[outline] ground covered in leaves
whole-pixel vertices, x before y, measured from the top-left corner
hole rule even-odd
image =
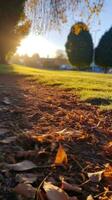
[[[54,200],[86,200],[101,199],[103,200],[112,199],[112,110],[108,111],[100,111],[98,107],[90,105],[82,101],[68,89],[60,89],[56,86],[52,87],[38,84],[29,77],[27,77],[16,75],[0,75],[0,170],[0,199],[5,200],[21,200],[25,199]]]

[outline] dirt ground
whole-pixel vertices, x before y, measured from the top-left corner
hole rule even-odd
[[[100,182],[88,181],[87,172],[96,172],[104,169],[106,163],[112,164],[112,110],[108,111],[100,111],[98,107],[90,105],[82,101],[68,89],[62,89],[55,87],[41,85],[27,77],[27,80],[24,76],[0,75],[0,169],[1,167],[0,176],[0,199],[5,200],[13,199],[18,200],[24,199],[13,192],[13,189],[19,182],[17,178],[18,174],[24,177],[24,172],[16,172],[7,168],[7,164],[13,164],[25,160],[29,160],[37,165],[37,170],[33,169],[28,173],[34,173],[37,179],[32,183],[33,187],[37,187],[50,172],[48,179],[52,178],[56,186],[61,186],[60,176],[70,183],[80,185],[82,189],[81,193],[76,192],[68,194],[71,196],[76,196],[79,200],[83,200],[87,199],[87,196],[91,194],[95,199],[112,199],[111,192],[106,195],[104,197],[104,189],[107,188],[111,191],[112,189],[112,184],[103,178]],[[65,165],[55,167],[52,168],[59,145],[60,143],[67,153],[68,159],[68,163]],[[39,139],[35,136],[42,136],[43,134],[45,137]],[[112,177],[112,171],[111,173],[111,179]]]

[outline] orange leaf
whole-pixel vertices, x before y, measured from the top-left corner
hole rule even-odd
[[[64,149],[60,143],[56,156],[55,161],[55,165],[66,164],[68,163],[67,155]]]
[[[105,170],[103,174],[104,177],[107,182],[112,183],[112,166],[109,164],[107,164],[105,168]]]
[[[33,137],[36,141],[40,142],[44,142],[46,136],[45,135],[39,136],[41,135],[37,136],[32,136],[32,139]]]
[[[60,141],[64,141],[65,139],[64,135],[59,135],[56,137],[56,141],[59,142]]]

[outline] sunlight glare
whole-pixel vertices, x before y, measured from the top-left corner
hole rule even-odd
[[[28,35],[30,36],[28,36],[24,39],[22,40],[20,45],[17,50],[17,52],[19,55],[23,55],[26,54],[30,56],[31,56],[35,53],[37,53],[41,56],[39,57],[51,57],[55,56],[55,53],[58,48],[59,47],[54,44],[50,42],[46,39],[44,37],[40,36]]]

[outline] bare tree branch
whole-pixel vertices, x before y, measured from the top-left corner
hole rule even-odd
[[[36,31],[41,32],[45,32],[48,30],[60,30],[62,24],[66,23],[68,18],[68,15],[73,15],[78,12],[78,13],[82,14],[85,6],[85,12],[87,12],[88,18],[89,21],[91,19],[93,15],[98,15],[100,12],[103,6],[104,2],[104,0],[27,0],[25,10],[28,17],[32,20],[33,28]]]

